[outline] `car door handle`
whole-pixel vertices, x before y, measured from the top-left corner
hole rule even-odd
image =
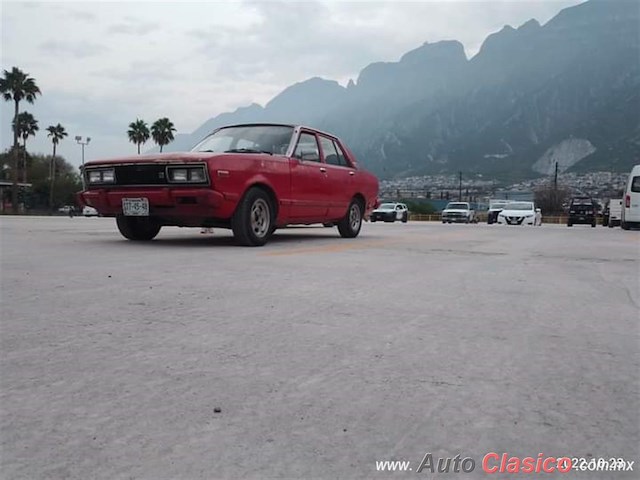
[[[322,167],[320,167],[320,172],[325,173],[326,173],[326,168]]]
[[[350,176],[354,176],[355,174],[355,172],[354,171],[350,171],[349,174]]]

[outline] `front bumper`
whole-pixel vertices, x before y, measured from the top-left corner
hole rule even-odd
[[[505,225],[517,225],[515,226],[524,225],[529,225],[533,226],[535,223],[535,217],[518,217],[512,216],[508,217],[498,216],[497,223]]]
[[[442,216],[442,221],[448,222],[459,223],[466,223],[470,221],[468,217],[464,216]]]
[[[375,211],[370,214],[370,219],[372,219],[378,221],[385,221],[393,220],[397,217],[395,211],[391,212],[377,212]]]
[[[589,215],[581,215],[577,214],[579,215],[569,215],[568,220],[570,223],[575,224],[592,224],[597,221],[596,220],[595,216]]]
[[[229,218],[232,214],[235,203],[225,198],[222,193],[206,188],[182,188],[178,187],[146,188],[103,188],[86,190],[77,194],[77,199],[80,204],[94,207],[102,216],[114,216],[122,214],[122,199],[127,198],[148,198],[150,216],[165,217],[202,217]]]

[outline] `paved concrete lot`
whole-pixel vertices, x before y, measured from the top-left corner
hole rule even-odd
[[[622,457],[636,462],[633,473],[568,474],[568,478],[639,478],[639,378],[640,232],[582,226],[503,227],[494,225],[366,224],[356,240],[340,239],[335,228],[295,228],[280,232],[263,248],[235,247],[227,230],[204,236],[194,229],[165,228],[152,243],[138,244],[121,239],[111,218],[0,218],[2,300],[1,349],[1,477],[11,479],[51,479],[432,478],[431,474],[415,472],[423,455],[473,457],[477,469],[463,478],[482,478],[480,459],[489,451],[519,456]],[[414,472],[405,474],[376,472],[375,460],[409,460]]]

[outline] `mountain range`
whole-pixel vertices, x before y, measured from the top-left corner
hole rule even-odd
[[[463,172],[513,179],[551,174],[557,162],[560,171],[588,171],[595,170],[628,171],[632,165],[640,163],[640,2],[633,0],[592,0],[561,11],[543,26],[533,19],[516,28],[509,26],[487,37],[476,55],[468,60],[461,42],[447,41],[425,44],[405,54],[396,62],[379,62],[368,65],[345,87],[334,81],[315,77],[288,87],[263,106],[254,104],[211,118],[191,134],[178,136],[166,151],[187,150],[217,127],[230,124],[254,122],[278,122],[310,125],[335,134],[344,139],[364,166],[383,178],[397,178],[412,175]]]

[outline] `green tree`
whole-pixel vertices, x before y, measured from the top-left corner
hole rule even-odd
[[[167,118],[163,117],[154,122],[151,128],[151,135],[156,144],[160,146],[160,153],[163,149],[163,146],[168,144],[175,139],[173,134],[176,130],[173,123]]]
[[[53,146],[53,153],[51,159],[49,170],[50,181],[49,202],[49,206],[52,212],[53,210],[54,194],[56,171],[56,148],[60,140],[61,140],[68,135],[63,126],[59,123],[56,125],[47,127],[48,135],[52,142]]]
[[[24,72],[16,67],[12,67],[11,71],[4,70],[3,75],[0,79],[0,91],[5,101],[14,101],[14,115],[13,124],[16,125],[19,112],[19,104],[23,99],[29,103],[34,103],[37,95],[42,94],[34,79]],[[18,210],[18,132],[14,127],[13,156],[12,198],[12,207],[15,214]]]
[[[129,124],[129,128],[128,132],[129,141],[137,145],[138,154],[140,154],[140,146],[145,143],[150,137],[150,132],[146,122],[140,119],[136,119],[136,121]]]
[[[566,185],[545,185],[534,190],[534,198],[536,207],[541,208],[543,214],[547,214],[562,215],[564,211],[563,205],[570,200],[571,191]]]
[[[28,173],[32,187],[28,189],[21,189],[21,196],[27,209],[45,211],[50,209],[51,200],[50,189],[50,155],[28,155],[30,159]],[[57,156],[56,161],[56,185],[53,197],[53,205],[54,209],[62,205],[72,205],[76,203],[75,194],[82,189],[81,178],[76,167],[68,163],[64,158]],[[10,152],[0,154],[0,164],[9,160]]]
[[[19,137],[23,139],[23,163],[22,167],[23,177],[22,182],[27,183],[27,166],[26,143],[29,136],[34,136],[39,129],[38,122],[31,113],[25,112],[21,112],[14,120],[13,127],[14,131],[18,132]]]

